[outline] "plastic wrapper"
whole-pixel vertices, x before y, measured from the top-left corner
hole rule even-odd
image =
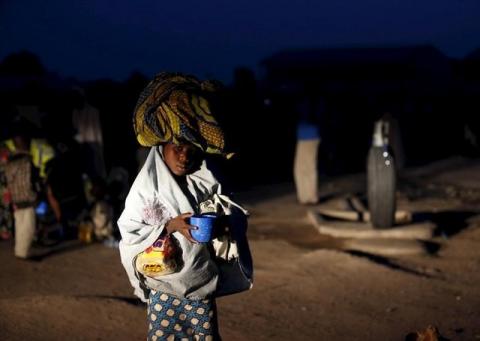
[[[177,260],[176,262],[177,247],[172,238],[168,235],[158,239],[155,243],[137,256],[135,263],[137,271],[146,276],[154,278],[163,276],[175,272],[177,269]]]

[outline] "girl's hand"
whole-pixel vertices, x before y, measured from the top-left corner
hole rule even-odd
[[[170,220],[166,223],[165,228],[168,234],[170,234],[174,232],[178,232],[182,234],[186,239],[195,244],[199,243],[191,236],[190,230],[194,230],[198,228],[188,224],[186,219],[192,216],[192,213],[184,213]]]

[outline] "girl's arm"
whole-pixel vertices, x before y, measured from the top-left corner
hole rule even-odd
[[[182,234],[185,238],[191,242],[196,244],[198,243],[191,235],[190,231],[198,228],[188,224],[187,220],[193,213],[184,213],[174,218],[169,220],[165,225],[165,229],[166,233],[170,234],[174,232],[178,232]]]

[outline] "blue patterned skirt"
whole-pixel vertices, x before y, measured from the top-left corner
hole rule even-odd
[[[215,341],[220,339],[218,332],[216,304],[215,299],[193,300],[178,298],[168,294],[151,290],[147,310],[148,315],[147,319],[149,324],[148,339],[153,341],[160,340],[210,340]]]

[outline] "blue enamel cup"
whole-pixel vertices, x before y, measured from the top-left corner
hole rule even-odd
[[[199,229],[195,230],[191,230],[191,234],[194,239],[202,243],[209,242],[212,238],[214,227],[215,222],[217,217],[214,215],[207,214],[203,215],[195,215],[190,217],[189,221],[190,225],[196,226]]]

